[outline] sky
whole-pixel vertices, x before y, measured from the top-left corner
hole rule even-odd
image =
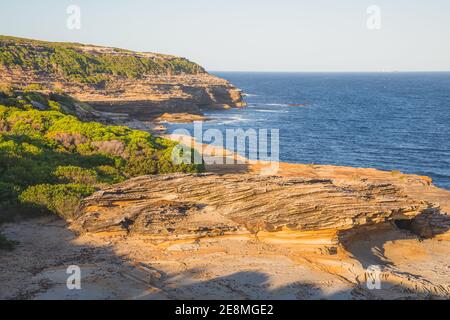
[[[182,56],[200,64],[208,70],[220,71],[356,72],[373,71],[450,71],[450,0],[442,0],[271,0],[130,0],[126,1],[110,0],[13,0],[0,0],[0,34],[52,41],[69,41],[118,47],[132,50],[157,52]],[[80,8],[80,29],[69,29],[66,22],[70,16],[66,11],[71,4]],[[375,5],[376,11],[367,10]]]

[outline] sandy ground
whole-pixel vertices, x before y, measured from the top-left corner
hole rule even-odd
[[[449,241],[432,239],[421,241],[406,231],[393,229],[387,234],[374,234],[345,248],[340,247],[337,254],[325,254],[317,248],[268,243],[255,238],[208,238],[191,242],[156,245],[143,237],[128,237],[116,235],[75,235],[63,221],[50,217],[4,225],[2,231],[7,237],[21,242],[14,252],[1,252],[0,299],[359,299],[450,298],[450,275],[448,263]],[[374,263],[382,268],[380,290],[369,290],[366,285],[365,268]],[[66,271],[70,265],[78,265],[81,269],[81,290],[69,290],[65,284],[69,276]]]

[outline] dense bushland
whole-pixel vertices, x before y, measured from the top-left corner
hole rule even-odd
[[[18,215],[30,215],[49,211],[69,220],[73,217],[82,198],[89,195],[102,186],[122,181],[130,177],[146,174],[153,174],[177,172],[198,172],[204,169],[202,165],[173,164],[170,158],[175,142],[155,137],[144,131],[133,130],[124,126],[110,126],[95,122],[84,122],[69,113],[77,107],[72,104],[76,101],[64,95],[45,95],[38,92],[0,92],[0,222],[13,218]]]

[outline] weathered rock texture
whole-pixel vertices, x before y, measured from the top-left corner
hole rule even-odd
[[[164,121],[172,119],[161,118],[164,114],[197,115],[202,115],[204,110],[213,109],[225,109],[235,107],[242,107],[246,105],[242,100],[241,91],[225,80],[206,73],[192,75],[150,76],[137,80],[119,80],[112,82],[103,90],[91,90],[80,92],[74,91],[69,93],[80,99],[86,101],[96,109],[100,111],[113,112],[127,115],[133,118],[144,121]],[[191,122],[188,115],[186,122]]]
[[[63,221],[30,220],[2,226],[2,232],[10,239],[21,242],[14,252],[0,254],[0,298],[6,299],[309,299],[448,299],[450,295],[450,275],[448,267],[450,244],[448,237],[450,191],[435,188],[424,178],[411,175],[401,175],[369,169],[351,169],[342,167],[289,165],[282,164],[278,176],[266,177],[248,173],[226,174],[143,176],[99,191],[84,201],[79,217],[69,226],[79,234],[67,230]],[[83,290],[66,290],[67,266],[76,264],[83,269]],[[375,266],[379,269],[380,290],[372,290],[367,287],[367,280],[373,277],[369,266]]]
[[[103,190],[84,200],[80,218],[76,222],[82,231],[93,232],[107,232],[118,231],[143,234],[165,241],[178,239],[228,235],[247,233],[276,237],[280,233],[284,237],[290,233],[294,239],[298,233],[313,231],[318,234],[327,234],[328,239],[322,241],[337,242],[340,236],[349,230],[358,230],[363,227],[403,220],[410,221],[420,217],[420,222],[415,223],[417,232],[421,233],[425,225],[432,229],[430,216],[439,214],[439,209],[426,201],[410,198],[400,188],[388,183],[374,183],[362,181],[358,184],[345,186],[335,184],[332,180],[277,177],[266,177],[250,174],[240,174],[216,175],[212,174],[182,175],[175,174],[164,176],[143,176]]]
[[[147,261],[151,272],[144,272],[138,266],[132,274],[161,293],[171,298],[192,298],[217,296],[224,298],[264,298],[314,299],[318,298],[369,299],[414,299],[448,298],[450,294],[450,278],[448,267],[450,217],[448,213],[450,198],[449,191],[435,188],[426,177],[398,174],[370,169],[356,169],[328,166],[311,166],[280,164],[279,176],[264,176],[248,173],[148,176],[139,177],[97,192],[83,202],[79,217],[71,225],[84,237],[93,237],[112,244],[114,248],[134,261]],[[371,277],[371,266],[378,268],[381,285],[381,290],[369,290],[366,284]],[[262,290],[261,285],[266,285],[272,289]],[[155,270],[159,278],[152,278]],[[219,166],[217,172],[224,171]]]

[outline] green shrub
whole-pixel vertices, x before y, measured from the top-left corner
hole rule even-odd
[[[96,169],[98,175],[99,181],[108,184],[113,184],[117,183],[122,182],[126,179],[124,175],[120,173],[119,169],[113,166],[103,165],[99,166],[97,166]],[[119,168],[122,165],[118,165]]]
[[[93,122],[82,122],[77,117],[54,110],[42,111],[32,109],[28,111],[28,102],[40,100],[50,106],[54,100],[62,101],[58,95],[47,96],[37,93],[17,94],[7,98],[11,105],[0,105],[0,223],[10,217],[12,212],[28,215],[32,213],[53,212],[65,217],[70,217],[77,206],[82,193],[74,192],[81,186],[89,189],[88,193],[107,184],[121,182],[128,178],[145,174],[153,174],[177,172],[200,172],[204,170],[203,165],[173,164],[171,157],[172,151],[176,144],[169,140],[153,137],[150,133],[133,129],[123,126],[111,126]],[[69,96],[63,96],[65,106],[75,103]]]
[[[14,200],[17,196],[17,187],[12,183],[8,183],[1,181],[0,182],[0,207],[2,203],[3,205],[8,204],[14,203]]]
[[[47,184],[38,185],[29,187],[19,195],[19,199],[22,204],[29,206],[43,212],[51,212],[57,214],[65,219],[73,219],[80,204],[81,199],[92,194],[95,190],[93,187],[80,184],[57,184],[53,185]]]
[[[13,250],[18,243],[17,241],[8,240],[8,239],[1,234],[0,235],[0,250],[11,251]]]
[[[90,185],[94,185],[98,183],[98,176],[96,171],[92,169],[86,169],[76,166],[58,166],[55,171],[54,174],[57,178],[64,182],[68,182],[72,183]]]
[[[30,84],[22,88],[25,92],[37,91],[42,90],[44,89],[42,85],[41,84],[33,83],[35,84]]]
[[[61,107],[59,103],[55,101],[49,100],[48,102],[48,106],[49,106],[51,110],[57,111],[61,111]]]

